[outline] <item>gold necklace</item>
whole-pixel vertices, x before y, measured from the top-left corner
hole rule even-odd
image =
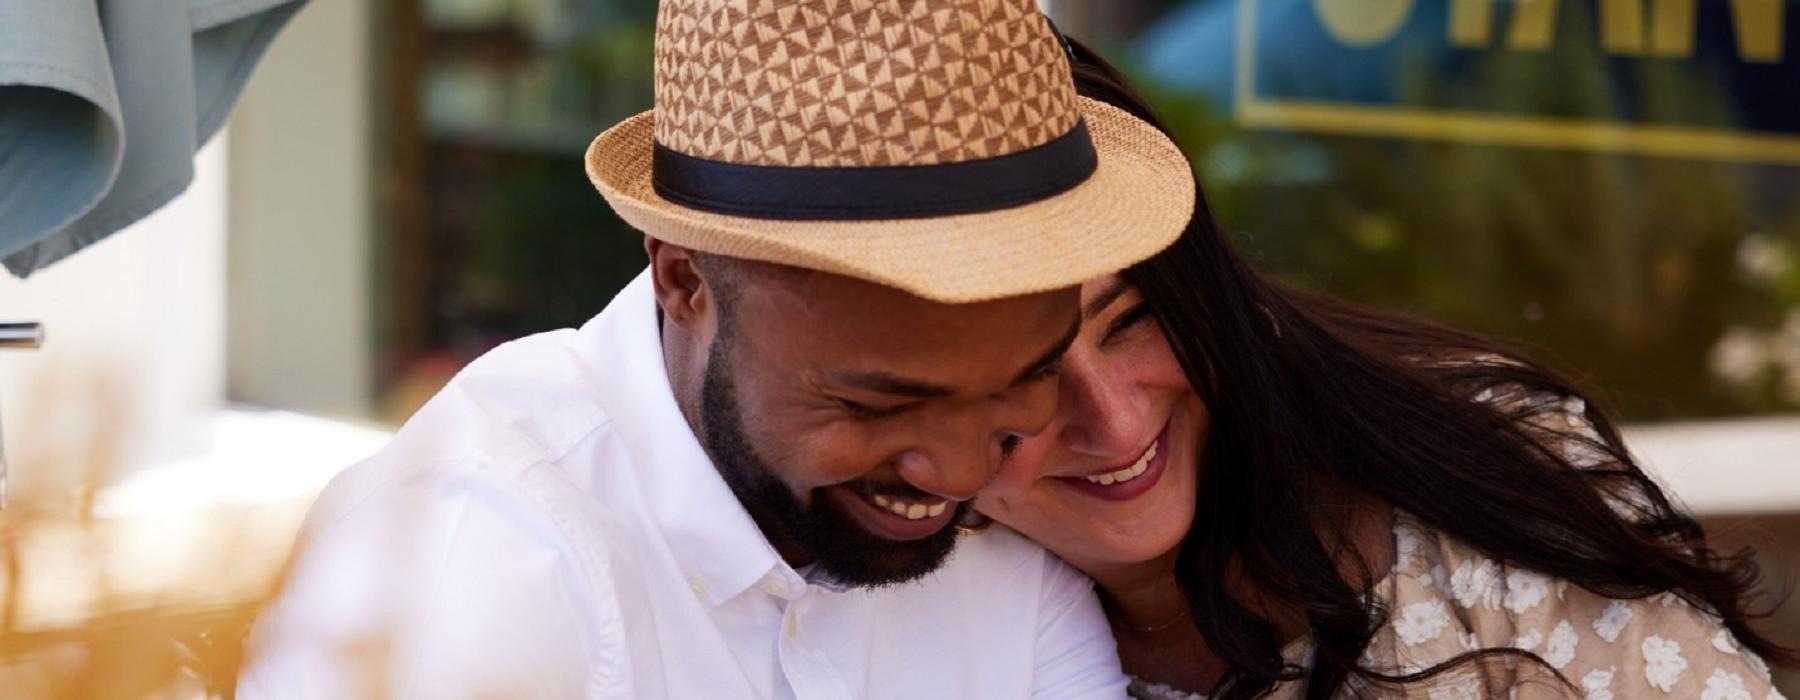
[[[1150,633],[1162,631],[1171,628],[1189,617],[1189,610],[1185,604],[1182,609],[1173,617],[1165,622],[1148,626],[1136,626],[1128,624],[1119,619],[1112,620],[1112,624],[1126,631],[1141,633]]]

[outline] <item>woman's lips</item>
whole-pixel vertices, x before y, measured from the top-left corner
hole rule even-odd
[[[1168,444],[1169,424],[1165,424],[1161,433],[1133,463],[1094,474],[1070,477],[1054,477],[1060,482],[1081,493],[1104,500],[1123,501],[1138,497],[1153,488],[1164,472],[1168,459]]]

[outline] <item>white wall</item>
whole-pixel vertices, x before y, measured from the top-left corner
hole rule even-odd
[[[36,351],[0,350],[0,416],[12,472],[14,502],[46,494],[61,497],[95,471],[129,472],[146,464],[208,452],[212,419],[222,404],[224,389],[224,249],[228,147],[217,137],[197,156],[195,180],[187,191],[149,217],[22,281],[0,272],[0,321],[43,321],[47,334],[45,345]]]
[[[369,47],[370,9],[358,0],[312,0],[279,35],[253,74],[231,120],[230,245],[228,393],[233,400],[339,417],[366,418],[371,402],[371,318],[375,300],[369,281],[371,266],[370,95],[374,89]]]
[[[0,321],[43,321],[48,341],[39,351],[0,351],[0,411],[16,503],[65,498],[77,485],[127,478],[154,464],[187,463],[214,455],[226,398],[341,417],[367,415],[371,354],[369,123],[369,9],[358,0],[312,0],[275,41],[253,75],[226,129],[198,154],[196,182],[172,203],[133,226],[21,282],[0,271]]]

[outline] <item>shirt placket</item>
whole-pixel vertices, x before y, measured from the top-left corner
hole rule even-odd
[[[770,574],[762,583],[763,591],[777,598],[782,609],[782,616],[777,649],[778,659],[783,675],[797,700],[839,700],[853,696],[827,654],[819,645],[824,642],[809,623],[810,618],[822,614],[830,592],[809,584],[792,572],[778,571]]]

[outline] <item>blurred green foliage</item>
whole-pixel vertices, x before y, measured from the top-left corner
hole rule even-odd
[[[1196,165],[1213,210],[1240,248],[1263,269],[1293,283],[1490,334],[1574,376],[1629,419],[1644,420],[1759,414],[1800,409],[1800,196],[1800,168],[1703,160],[1243,129],[1223,103],[1160,84],[1126,63]],[[1455,103],[1442,93],[1500,84],[1505,93],[1487,98],[1522,113],[1551,111],[1614,120],[1623,103],[1645,115],[1729,109],[1717,83],[1676,61],[1642,62],[1621,85],[1596,47],[1566,40],[1555,45],[1555,71],[1507,52],[1489,52],[1457,67],[1481,78],[1454,82],[1440,75],[1442,55],[1417,55],[1400,78],[1407,104]],[[1578,23],[1561,29],[1575,35],[1594,30]],[[1124,46],[1110,54],[1131,57]]]
[[[1135,28],[1108,38],[1101,27],[1095,40],[1133,74],[1193,159],[1215,212],[1241,248],[1264,269],[1291,282],[1491,334],[1574,376],[1629,419],[1645,420],[1762,414],[1800,409],[1800,196],[1800,167],[1245,129],[1234,121],[1228,105],[1158,83],[1130,66]],[[579,174],[582,140],[571,138],[547,148],[450,147],[439,153],[434,211],[454,253],[443,281],[442,338],[466,357],[507,336],[582,322],[642,265],[640,239],[617,220]],[[1678,61],[1642,61],[1621,77],[1592,43],[1558,41],[1550,64],[1503,51],[1460,55],[1451,80],[1441,54],[1420,53],[1396,76],[1409,104],[1456,103],[1457,92],[1502,87],[1484,98],[1509,109],[1609,119],[1625,107],[1647,117],[1729,111],[1718,84]],[[546,52],[592,89],[571,108],[568,132],[589,135],[650,104],[652,1],[598,3],[586,26]],[[1142,24],[1181,3],[1144,0],[1131,12],[1096,4],[1083,12],[1116,11]],[[1564,36],[1592,35],[1591,20],[1578,12]]]

